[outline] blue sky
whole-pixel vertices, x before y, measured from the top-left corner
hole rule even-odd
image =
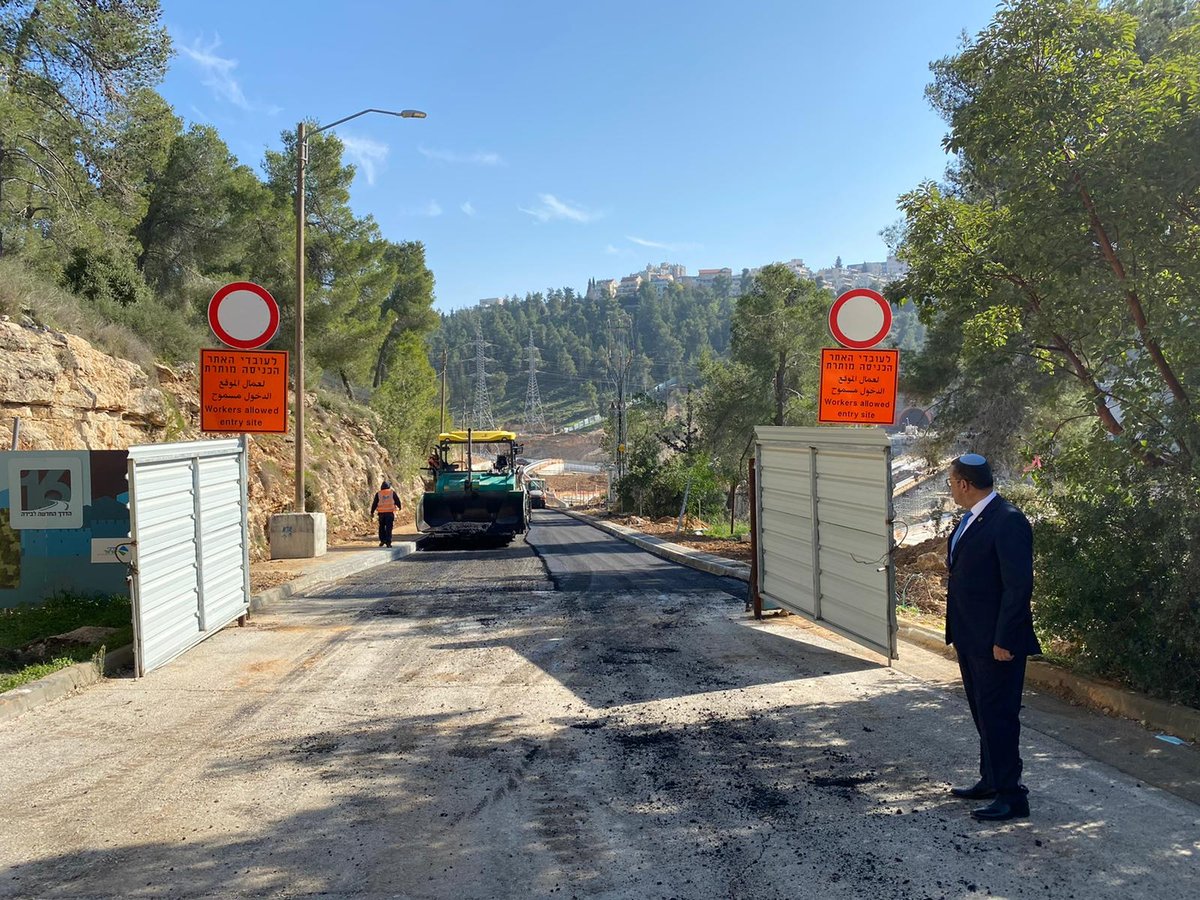
[[[336,128],[358,170],[351,199],[356,213],[373,215],[390,240],[423,240],[436,281],[437,308],[446,311],[489,297],[566,286],[584,289],[588,279],[620,276],[664,260],[699,267],[749,267],[799,256],[812,267],[885,258],[880,230],[897,220],[896,197],[925,179],[940,177],[947,161],[939,143],[946,129],[924,100],[930,62],[956,51],[963,30],[973,35],[991,20],[992,0],[863,0],[859,2],[624,2],[419,2],[163,0],[163,17],[177,49],[162,91],[185,120],[213,124],[242,162],[255,166],[302,117],[327,123],[367,107],[423,109],[425,121],[368,115]]]

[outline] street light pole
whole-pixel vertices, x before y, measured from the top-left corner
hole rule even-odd
[[[306,122],[300,121],[297,130],[297,180],[295,208],[296,212],[296,277],[294,373],[295,419],[295,512],[302,513],[306,512],[304,467],[305,463],[304,436],[305,391],[304,376],[304,320],[305,276],[305,174],[307,159]]]
[[[440,402],[440,420],[439,433],[445,433],[446,403],[446,381],[447,369],[448,351],[444,348],[442,356],[441,389]]]
[[[295,341],[293,366],[295,399],[295,513],[305,513],[304,384],[304,308],[305,282],[305,179],[308,137],[368,113],[376,113],[405,118],[426,119],[426,112],[412,109],[397,111],[369,108],[337,120],[324,126],[309,129],[303,120],[297,127],[296,225],[296,254],[295,271],[296,289],[295,318]]]

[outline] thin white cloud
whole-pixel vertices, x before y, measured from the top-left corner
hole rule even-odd
[[[460,207],[461,210],[466,216],[473,217],[477,215],[477,211],[473,206],[470,201],[465,201]]]
[[[552,220],[566,220],[581,223],[586,223],[599,218],[600,214],[561,201],[552,194],[539,194],[539,205],[533,208],[518,207],[519,211],[526,213],[540,222],[546,222]]]
[[[442,215],[443,210],[439,203],[435,200],[430,200],[419,210],[418,214],[427,217],[436,217]]]
[[[499,166],[505,164],[501,156],[497,153],[490,151],[476,151],[472,153],[462,153],[454,151],[430,148],[420,145],[417,150],[427,158],[438,161],[456,164],[468,164],[486,166]]]
[[[182,54],[189,58],[200,68],[202,75],[202,84],[210,88],[216,96],[246,111],[253,111],[254,108],[245,95],[234,73],[238,65],[238,60],[217,55],[216,51],[221,45],[219,35],[214,35],[213,40],[206,45],[200,36],[189,44],[176,40],[176,45]]]
[[[627,240],[644,247],[662,249],[669,249],[668,245],[658,242],[648,240],[633,236],[626,235]]]
[[[633,252],[625,248],[619,248],[610,243],[604,248],[604,252],[609,255],[623,255]]]
[[[346,152],[359,171],[363,173],[369,185],[374,185],[378,168],[385,162],[389,152],[388,145],[369,138],[342,133],[339,137],[345,148]]]
[[[690,243],[677,242],[673,243],[656,241],[645,239],[627,234],[626,239],[633,243],[646,248],[659,249],[675,252],[692,249],[696,249],[697,245]]]

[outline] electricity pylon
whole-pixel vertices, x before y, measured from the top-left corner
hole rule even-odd
[[[533,332],[531,327],[529,335],[529,344],[526,349],[528,361],[528,382],[523,424],[523,430],[526,435],[548,431],[541,400],[537,380],[538,349],[533,343]]]
[[[490,396],[487,382],[486,363],[493,361],[486,356],[486,348],[490,346],[490,342],[486,342],[483,337],[481,324],[477,324],[475,342],[475,397],[470,428],[484,428],[495,430],[495,420],[492,412]]]

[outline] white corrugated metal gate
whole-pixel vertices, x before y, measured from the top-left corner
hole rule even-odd
[[[130,528],[134,550],[131,584],[136,672],[140,676],[166,663],[247,612],[249,600],[249,555],[247,501],[247,447],[244,438],[238,439],[138,446],[129,449]]]
[[[763,598],[817,622],[888,657],[896,658],[896,622],[894,596],[891,448],[887,434],[880,428],[811,428],[760,426],[756,430],[758,589]]]

